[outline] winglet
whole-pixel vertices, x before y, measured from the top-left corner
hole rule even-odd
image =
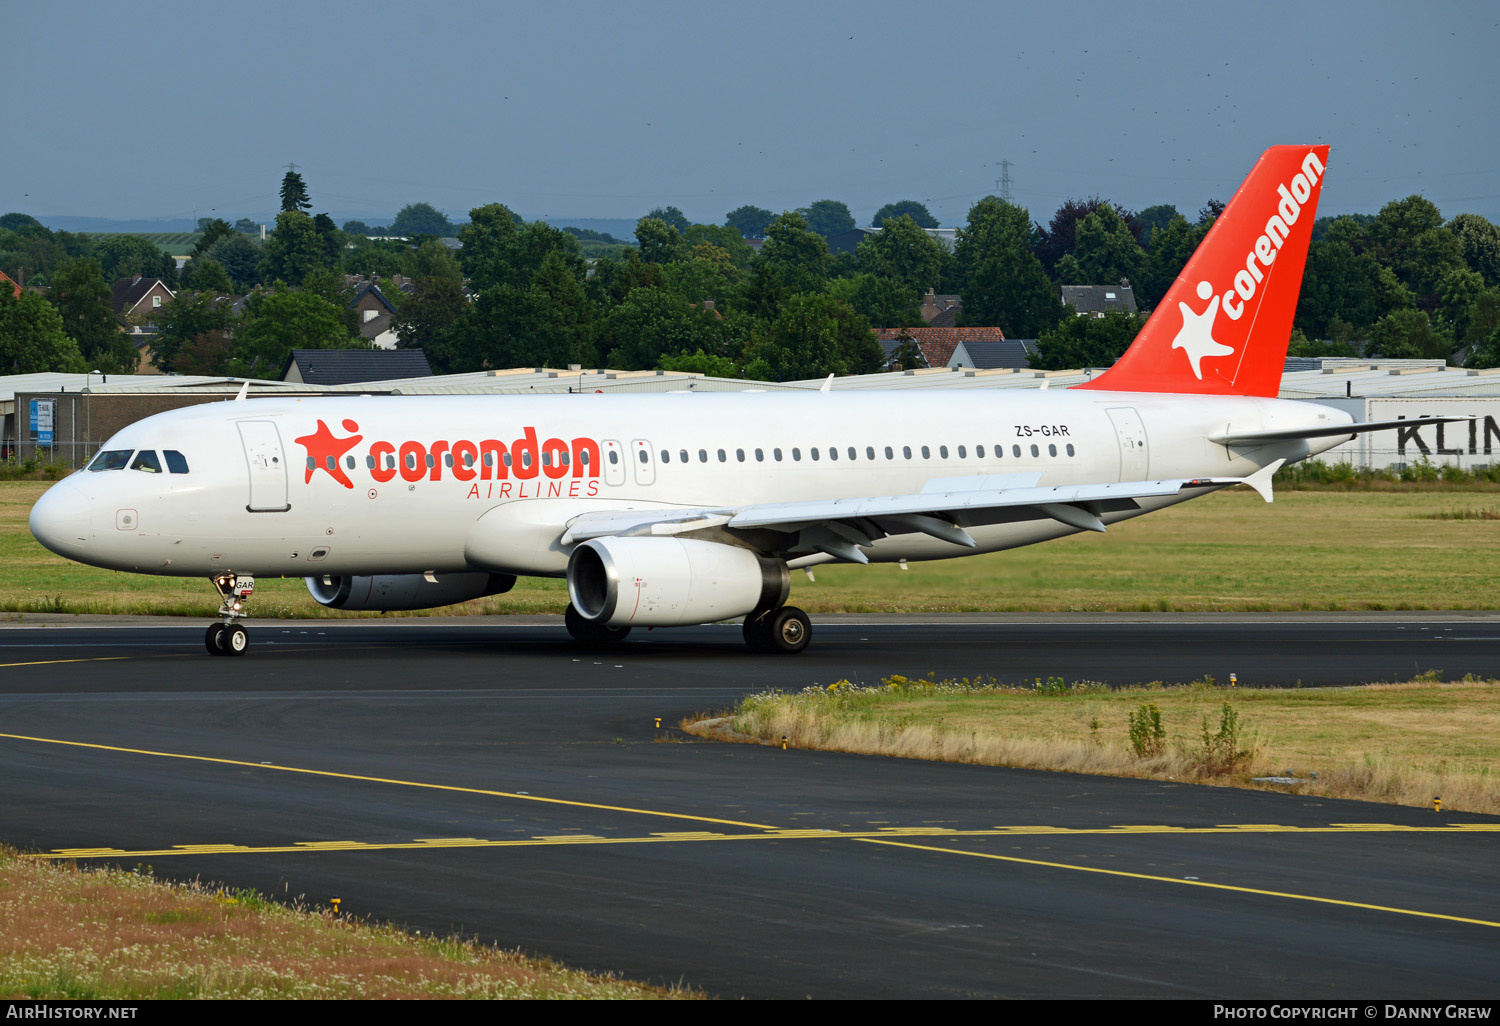
[[[248,379],[245,380],[234,401],[238,402],[242,402],[246,400],[250,383]]]
[[[825,381],[818,391],[824,393],[830,393],[831,389],[831,385],[834,379],[835,375],[830,373]]]
[[[1253,474],[1243,479],[1241,482],[1251,487],[1268,503],[1273,502],[1272,477],[1285,463],[1286,459],[1279,459],[1269,464]]]

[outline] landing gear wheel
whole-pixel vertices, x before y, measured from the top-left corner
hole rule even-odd
[[[801,653],[808,645],[811,638],[811,623],[806,613],[797,607],[783,606],[768,613],[763,619],[770,650],[788,654]]]
[[[248,648],[248,635],[246,629],[239,624],[233,624],[225,627],[220,636],[221,640],[222,654],[232,656],[242,656]]]
[[[565,625],[572,638],[581,644],[594,646],[611,645],[623,642],[632,629],[628,627],[613,627],[585,619],[570,602],[565,611]]]
[[[747,646],[752,652],[761,653],[768,653],[774,651],[770,635],[768,624],[770,614],[762,614],[758,616],[752,614],[745,617],[742,630],[744,639]]]
[[[210,655],[222,655],[224,651],[221,642],[222,636],[226,628],[226,624],[214,623],[208,627],[205,637],[205,646]]]

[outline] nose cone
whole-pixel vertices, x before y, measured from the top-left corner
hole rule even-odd
[[[87,562],[86,553],[91,535],[89,524],[89,500],[73,478],[69,478],[53,486],[33,505],[28,524],[32,533],[41,544],[56,554],[82,562]]]

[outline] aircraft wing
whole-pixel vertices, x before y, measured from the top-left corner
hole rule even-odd
[[[860,548],[888,535],[920,533],[965,547],[976,546],[965,527],[1025,519],[1050,519],[1079,530],[1106,531],[1103,514],[1139,509],[1137,500],[1246,483],[1271,502],[1270,478],[1284,461],[1278,461],[1250,476],[1040,486],[1040,473],[1014,474],[932,479],[920,493],[753,504],[737,508],[700,508],[586,513],[570,521],[561,540],[564,545],[616,535],[675,535],[717,529],[744,536],[743,532],[772,532],[784,536],[755,546],[795,560],[821,554],[858,563],[869,562]]]

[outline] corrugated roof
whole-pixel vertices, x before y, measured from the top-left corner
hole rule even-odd
[[[285,380],[295,364],[301,383],[322,385],[367,384],[378,380],[431,376],[431,370],[424,352],[419,349],[294,349],[280,375]]]

